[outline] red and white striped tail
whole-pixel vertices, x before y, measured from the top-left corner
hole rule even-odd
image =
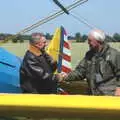
[[[61,72],[69,73],[72,69],[71,62],[71,49],[69,41],[68,41],[66,33],[64,35],[63,51],[62,56],[62,68]]]

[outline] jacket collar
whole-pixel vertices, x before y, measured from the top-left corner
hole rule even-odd
[[[102,49],[101,54],[102,56],[105,52],[106,54],[107,49],[108,51],[109,45],[105,43],[103,47],[103,51]]]
[[[105,55],[105,54],[109,48],[110,46],[109,45],[105,43],[103,46],[103,49],[99,52],[95,53],[97,54],[95,55],[100,57],[101,55],[101,57]]]
[[[33,45],[29,45],[29,51],[34,54],[34,55],[39,56],[42,54],[40,50],[34,46]]]

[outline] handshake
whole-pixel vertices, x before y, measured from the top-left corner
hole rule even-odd
[[[58,82],[66,82],[65,79],[66,79],[68,75],[69,74],[62,72],[57,74],[58,80]]]

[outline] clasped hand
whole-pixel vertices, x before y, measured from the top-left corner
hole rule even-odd
[[[61,72],[62,73],[58,73],[57,75],[59,79],[59,82],[65,82],[65,78],[69,75],[67,73]]]

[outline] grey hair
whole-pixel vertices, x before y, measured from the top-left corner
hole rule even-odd
[[[31,38],[29,41],[30,44],[35,44],[39,39],[40,41],[40,38],[44,36],[43,33],[32,33]]]
[[[105,41],[106,36],[104,32],[101,30],[95,29],[93,30],[89,33],[88,37],[91,36],[97,40],[103,42]]]

